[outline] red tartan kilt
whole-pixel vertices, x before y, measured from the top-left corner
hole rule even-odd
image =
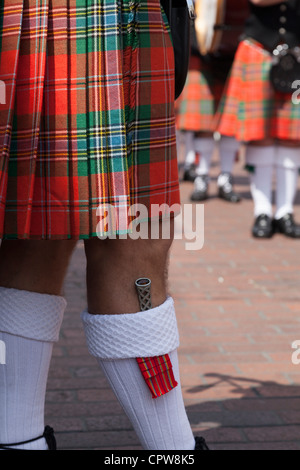
[[[190,62],[189,70],[186,83],[182,93],[176,102],[175,106],[176,112],[176,126],[178,130],[195,131],[214,131],[213,125],[213,121],[217,107],[223,92],[224,84],[218,79],[214,75],[211,69],[200,57],[192,56]]]
[[[216,128],[222,135],[235,136],[239,141],[246,142],[271,138],[286,140],[300,140],[300,106],[292,103],[292,94],[277,93],[274,89],[269,78],[272,60],[271,54],[258,43],[251,40],[244,40],[239,45],[229,79],[215,119]]]
[[[169,207],[180,203],[174,105],[174,55],[169,28],[159,0],[92,0],[85,2],[74,0],[3,0],[0,4],[0,81],[6,83],[6,104],[0,98],[0,238],[19,239],[82,239],[97,237],[100,220],[107,205],[115,209],[113,235],[130,232],[129,208],[138,203],[146,207],[148,216],[161,216],[160,211],[154,208],[164,205],[167,217]]]

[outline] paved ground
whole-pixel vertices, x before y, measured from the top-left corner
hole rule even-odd
[[[213,449],[295,449],[300,450],[300,365],[293,365],[291,344],[300,338],[300,314],[299,263],[300,241],[290,240],[279,235],[268,241],[253,240],[250,235],[252,220],[252,203],[249,193],[248,179],[241,160],[236,166],[236,188],[244,198],[241,204],[232,206],[216,198],[216,179],[219,169],[216,159],[212,172],[211,199],[205,203],[205,245],[200,251],[186,251],[184,239],[174,241],[170,264],[170,289],[175,299],[181,338],[180,354],[182,384],[187,411],[195,432],[203,434]],[[55,346],[48,386],[46,411],[48,423],[55,427],[59,449],[139,449],[139,443],[129,423],[93,359],[88,355],[79,315],[85,304],[84,270],[85,266],[83,247],[79,244],[71,264],[66,282],[65,292],[69,303],[62,329],[60,342]],[[188,203],[192,187],[190,183],[181,183],[182,203]],[[296,217],[300,221],[299,199],[296,206]]]

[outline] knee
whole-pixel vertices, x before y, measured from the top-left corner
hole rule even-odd
[[[174,239],[174,220],[172,219],[168,224],[167,230],[161,222],[156,226],[149,224],[146,236],[139,237],[135,239],[131,238],[129,233],[125,238],[119,237],[114,239],[108,238],[103,240],[95,239],[85,240],[85,251],[88,265],[95,263],[103,263],[110,260],[116,260],[118,264],[127,263],[131,264],[138,261],[142,258],[148,262],[162,260],[166,259]]]
[[[64,279],[71,255],[76,245],[76,241],[72,241],[66,240],[62,241],[4,240],[1,245],[0,252],[0,285],[4,287],[33,291],[56,295],[60,295]]]
[[[129,237],[126,239],[107,239],[105,240],[93,239],[85,241],[85,251],[88,266],[98,265],[99,267],[104,266],[114,267],[117,263],[119,267],[122,265],[128,268],[135,264],[160,264],[165,263],[173,241],[173,235],[168,238],[148,239],[139,239],[133,240]]]
[[[156,240],[133,240],[129,239],[125,240],[118,239],[114,240],[95,240],[85,241],[87,264],[87,291],[89,312],[97,314],[101,313],[110,314],[125,313],[136,312],[140,308],[134,282],[140,278],[146,277],[151,279],[152,305],[157,306],[163,303],[166,298],[168,271],[168,256],[171,240],[160,239]]]
[[[37,264],[41,265],[44,264],[48,265],[54,263],[55,265],[59,265],[69,259],[77,243],[75,240],[59,240],[55,241],[45,240],[3,240],[1,244],[0,253],[0,257],[2,261],[5,260],[10,261],[14,264],[22,264],[22,262],[29,262],[28,268],[32,264]]]

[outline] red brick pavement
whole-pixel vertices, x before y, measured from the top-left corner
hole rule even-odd
[[[252,203],[249,193],[248,178],[240,161],[236,166],[236,189],[244,196],[241,204],[233,206],[216,198],[216,177],[218,173],[217,159],[212,170],[211,197],[205,204],[205,241],[203,249],[196,251],[186,251],[184,239],[174,241],[170,262],[170,290],[175,299],[181,339],[180,349],[181,377],[187,411],[195,433],[201,433],[215,450],[224,449],[300,449],[300,365],[292,365],[292,341],[300,339],[300,316],[299,261],[300,241],[291,240],[279,235],[268,241],[259,241],[251,238],[250,233],[252,222]],[[85,262],[83,246],[79,244],[72,261],[66,282],[65,293],[69,303],[63,324],[60,341],[55,347],[48,385],[46,410],[47,422],[55,428],[59,449],[140,449],[135,433],[107,384],[94,359],[88,355],[79,314],[85,306]],[[192,187],[191,183],[181,183],[182,203],[188,203]],[[299,199],[296,206],[296,217],[300,221]]]

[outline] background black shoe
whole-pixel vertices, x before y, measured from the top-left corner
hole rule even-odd
[[[300,238],[300,226],[295,223],[293,214],[286,214],[285,216],[278,220],[274,219],[273,224],[274,231],[278,233],[281,233],[289,237],[294,238]]]
[[[271,217],[265,214],[262,214],[256,218],[254,225],[252,229],[252,235],[256,238],[271,238],[274,234],[273,222]]]
[[[234,191],[233,186],[233,178],[231,174],[229,173],[223,173],[218,177],[219,189],[218,196],[228,202],[235,203],[237,203],[241,201],[241,197]]]
[[[196,445],[195,446],[195,450],[210,450],[206,443],[204,438],[202,437],[195,437],[195,441]]]
[[[195,179],[197,175],[195,170],[195,166],[193,165],[189,168],[184,170],[183,176],[182,180],[185,181],[194,182]]]
[[[190,198],[193,201],[203,201],[207,199],[208,199],[208,185],[209,179],[207,175],[199,175],[195,178],[194,185],[194,190]]]

